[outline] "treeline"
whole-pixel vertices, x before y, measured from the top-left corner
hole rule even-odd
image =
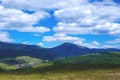
[[[32,73],[47,72],[57,72],[70,71],[79,70],[98,69],[111,69],[109,68],[113,69],[120,68],[120,53],[115,53],[116,52],[112,53],[108,53],[104,54],[98,53],[87,54],[79,56],[67,58],[58,59],[51,62],[52,61],[44,63],[35,65],[36,66],[22,68],[18,69],[16,69],[12,66],[4,65],[5,64],[0,64],[0,68],[1,70],[5,70],[10,71],[8,70],[13,70],[13,72],[18,73],[16,72],[21,73]]]

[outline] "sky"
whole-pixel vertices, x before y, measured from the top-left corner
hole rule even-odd
[[[19,43],[35,45],[39,45],[48,48],[56,46],[61,44],[65,42],[70,42],[78,45],[85,46],[91,48],[120,48],[120,0],[0,0],[0,41],[5,42],[15,43]]]

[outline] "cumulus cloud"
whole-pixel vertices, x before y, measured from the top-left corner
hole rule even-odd
[[[109,45],[105,45],[103,46],[101,47],[106,49],[109,48],[120,48],[117,46]]]
[[[58,9],[68,7],[68,5],[71,6],[71,7],[76,5],[76,6],[80,4],[81,2],[82,4],[87,2],[87,0],[81,1],[83,0],[46,0],[48,1],[42,0],[28,0],[30,1],[26,0],[0,0],[2,1],[1,5],[2,5],[9,8],[24,9],[32,10],[36,10],[43,9],[41,10],[46,9]]]
[[[87,28],[83,27],[79,27],[77,23],[69,23],[59,22],[55,28],[54,26],[53,30],[56,32],[59,32],[67,34],[81,34],[90,33],[90,30]],[[88,32],[88,30],[89,30],[89,31]]]
[[[103,34],[118,35],[119,37],[120,31],[120,24],[118,23],[108,23],[97,25],[93,27],[87,27],[83,26],[85,27],[79,26],[79,22],[78,24],[76,23],[67,23],[59,22],[55,28],[54,26],[53,30],[56,32],[59,32],[67,34]]]
[[[6,32],[4,32],[0,31],[0,41],[5,42],[10,42],[15,41],[9,37],[11,36]]]
[[[90,48],[100,48],[101,47],[99,43],[100,42],[94,41],[90,43],[88,43],[77,41],[73,42],[78,45],[80,45]]]
[[[76,41],[74,43],[78,45],[84,46],[90,48],[106,48],[104,49],[111,48],[119,48],[120,46],[119,44],[116,45],[115,43],[114,45],[108,44],[100,45],[100,43],[96,41],[95,41],[88,43]]]
[[[120,37],[115,38],[117,39],[106,41],[105,45],[102,47],[109,48],[120,48]]]
[[[7,21],[10,21],[10,23],[6,23],[4,22],[0,23],[0,25],[6,26],[4,25],[10,25],[13,27],[12,23],[15,26],[19,26],[17,27],[23,26],[31,26],[38,22],[37,21],[42,19],[49,15],[46,11],[46,9],[50,10],[55,10],[54,15],[59,21],[59,23],[55,27],[53,30],[56,32],[64,32],[68,34],[102,34],[100,33],[107,34],[119,34],[120,30],[119,25],[120,27],[120,24],[115,22],[120,19],[120,5],[119,5],[112,0],[104,0],[100,2],[99,0],[95,0],[94,2],[90,3],[89,0],[68,0],[70,1],[63,0],[57,1],[59,0],[47,0],[47,2],[44,0],[28,0],[30,1],[24,0],[1,0],[1,5],[4,6],[0,8],[2,12],[6,12],[5,14],[9,15],[9,17],[7,16]],[[37,11],[37,12],[31,15],[32,14],[28,14],[21,11],[21,9],[26,10],[33,10]],[[26,32],[29,31],[26,27]],[[44,32],[50,31],[47,29]],[[111,26],[115,29],[110,29],[111,27]],[[4,17],[3,20],[6,19],[6,17]],[[15,20],[16,18],[17,16],[17,21]],[[33,28],[33,29],[35,28],[31,27],[29,28]],[[3,8],[5,7],[6,9],[5,9]],[[7,9],[7,8],[11,8],[9,9]],[[35,30],[32,31],[35,32]],[[21,31],[23,30],[18,30]],[[74,23],[74,27],[73,25]],[[104,30],[103,28],[104,26]],[[13,29],[12,27],[11,29]],[[36,32],[38,32],[37,30]],[[21,15],[23,16],[20,16]],[[13,17],[10,17],[11,16]],[[18,22],[19,21],[21,22]],[[29,22],[29,25],[28,24]]]
[[[84,39],[76,37],[68,36],[62,33],[57,33],[52,36],[44,36],[43,41],[47,42],[51,42],[62,41],[66,42],[77,41],[82,41],[80,42],[84,41]]]
[[[36,27],[32,26],[34,25],[40,20],[41,20],[49,16],[50,15],[46,12],[42,11],[38,11],[32,14],[29,14],[22,11],[21,10],[13,9],[6,8],[2,6],[0,6],[0,30],[15,30],[23,32],[34,32],[43,33],[49,31],[49,28],[45,27],[38,26]]]
[[[56,32],[61,32],[69,34],[102,34],[100,33],[107,34],[119,34],[120,30],[119,28],[120,24],[115,22],[120,19],[120,5],[117,4],[113,1],[115,0],[104,0],[100,2],[99,0],[93,1],[95,2],[90,3],[89,0],[68,0],[70,1],[63,0],[57,1],[59,0],[48,0],[47,2],[44,0],[28,0],[30,1],[24,0],[20,0],[22,1],[16,0],[1,0],[2,4],[1,2],[1,8],[0,8],[2,12],[5,12],[1,14],[3,15],[4,14],[5,16],[8,15],[7,21],[11,22],[9,23],[4,22],[0,23],[0,25],[6,26],[4,25],[11,25],[13,27],[10,29],[14,29],[13,26],[19,26],[17,27],[24,26],[26,27],[22,29],[26,29],[26,33],[27,31],[31,31],[30,28],[35,29],[33,32],[37,29],[32,27],[28,28],[25,26],[31,26],[38,22],[37,21],[42,19],[49,15],[46,11],[46,9],[50,9],[53,10],[55,9],[54,15],[59,21],[59,23],[55,26],[53,30]],[[32,14],[28,14],[21,11],[21,9],[26,10],[33,10],[37,11],[36,13]],[[50,31],[46,28],[46,30],[42,32],[45,32]],[[5,19],[6,21],[6,17],[1,16],[3,17],[3,21]],[[22,31],[24,30],[20,30],[18,31]],[[5,6],[6,9],[4,9]],[[17,21],[16,19],[17,16]],[[2,7],[3,5],[4,7]],[[112,26],[112,30],[111,28]],[[40,27],[39,29],[41,29]],[[37,30],[36,32],[38,32]],[[10,9],[7,9],[8,8]],[[21,15],[23,16],[20,16]],[[2,18],[1,19],[2,21]],[[21,22],[18,22],[19,21]],[[29,25],[28,24],[29,22]]]
[[[114,2],[114,0],[101,0],[103,1],[97,0],[93,0],[95,1],[89,0],[46,0],[48,1],[42,0],[0,0],[0,30],[16,30],[20,32],[34,32],[37,34],[39,34],[50,31],[50,29],[46,27],[42,26],[32,26],[34,25],[45,18],[51,17],[49,16],[52,15],[48,12],[51,10],[55,11],[53,16],[57,19],[58,22],[56,26],[54,26],[53,30],[55,33],[54,35],[50,36],[44,36],[43,42],[44,41],[49,42],[64,41],[68,41],[78,43],[83,45],[92,47],[96,47],[100,46],[98,42],[96,41],[94,41],[90,43],[83,43],[83,41],[85,40],[78,37],[69,36],[72,34],[104,34],[115,35],[119,36],[120,34],[120,6],[119,4]],[[34,11],[34,13],[30,14],[23,11],[22,10]],[[120,39],[116,39],[114,43],[118,43]],[[9,40],[9,35],[7,32],[8,36],[7,36]],[[112,41],[107,42],[110,43],[112,43]]]
[[[95,41],[94,41],[90,43],[86,43],[83,41],[86,41],[82,38],[70,36],[67,35],[62,33],[57,33],[52,36],[44,36],[43,41],[46,42],[59,42],[57,41],[62,42],[69,42],[74,43],[78,45],[87,47],[92,48],[100,48],[100,46],[99,42]]]
[[[17,29],[18,31],[23,32],[31,32],[42,33],[50,31],[50,29],[45,27],[39,26],[35,27],[31,26],[26,26],[28,27],[25,27]]]
[[[103,2],[86,3],[84,4],[78,5],[74,7],[70,7],[59,9],[55,11],[54,15],[60,22],[56,25],[58,26],[55,26],[53,30],[56,32],[62,32],[68,34],[108,34],[117,35],[115,34],[119,35],[120,33],[120,23],[118,22],[117,22],[120,18],[120,5],[118,5],[114,2],[112,1],[108,1],[104,0]]]
[[[120,38],[116,38],[115,40],[108,41],[105,43],[110,44],[116,44],[120,45]]]

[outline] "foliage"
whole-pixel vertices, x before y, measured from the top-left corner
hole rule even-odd
[[[53,62],[47,61],[43,63],[40,63],[31,67],[26,67],[18,69],[17,69],[10,71],[7,69],[6,69],[3,68],[6,67],[6,66],[10,68],[10,65],[5,64],[1,63],[2,67],[0,67],[2,70],[4,69],[4,70],[5,71],[0,72],[0,80],[120,80],[120,53],[103,53],[105,54],[97,53],[93,53],[91,54],[87,54],[79,56],[68,58],[66,58],[58,59]],[[23,60],[27,63],[37,61],[38,59],[33,58],[26,56],[16,57],[17,60]],[[6,59],[9,60],[11,59]]]
[[[0,63],[0,69],[1,71],[5,71],[16,70],[17,68],[13,66],[2,63]]]
[[[120,53],[114,53],[116,52],[112,53],[95,53],[87,54],[79,56],[67,58],[54,60],[56,61],[53,63],[58,64],[56,63],[61,64],[77,64],[83,67],[86,67],[91,68],[91,67],[95,68],[99,67],[97,68],[103,68],[107,67],[105,68],[110,67],[120,67]]]
[[[41,68],[42,67],[30,68],[26,68],[14,71],[6,72],[0,72],[0,80],[120,80],[120,68],[116,69],[97,69],[81,70],[73,70],[73,71],[69,69],[69,71],[65,70],[66,69],[61,69],[61,70],[60,72],[58,67],[56,70],[52,70],[48,69],[50,70],[47,69],[50,68],[50,64],[49,67],[47,67],[49,65],[44,64],[47,65],[45,66]],[[45,72],[40,70],[43,70],[46,66],[47,68]],[[52,68],[53,69],[56,67]],[[61,65],[60,67],[62,67]],[[66,68],[67,70],[67,67]]]
[[[12,58],[5,58],[0,60],[1,63],[3,63],[11,65],[16,67],[17,68],[29,67],[39,64],[41,64],[49,62],[48,60],[42,60],[37,58],[33,58],[29,56],[18,56],[20,57]]]

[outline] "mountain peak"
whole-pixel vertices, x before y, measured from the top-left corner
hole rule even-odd
[[[66,42],[56,47],[50,49],[53,50],[55,52],[61,57],[75,56],[82,54],[87,53],[87,52],[89,49],[89,48],[82,46],[81,46],[71,43]]]
[[[79,45],[67,42],[64,43],[59,46],[71,47],[72,47],[75,46],[73,47],[84,48],[88,48],[80,45]]]
[[[60,44],[63,45],[75,45],[75,44],[67,42],[62,43],[64,44]]]

